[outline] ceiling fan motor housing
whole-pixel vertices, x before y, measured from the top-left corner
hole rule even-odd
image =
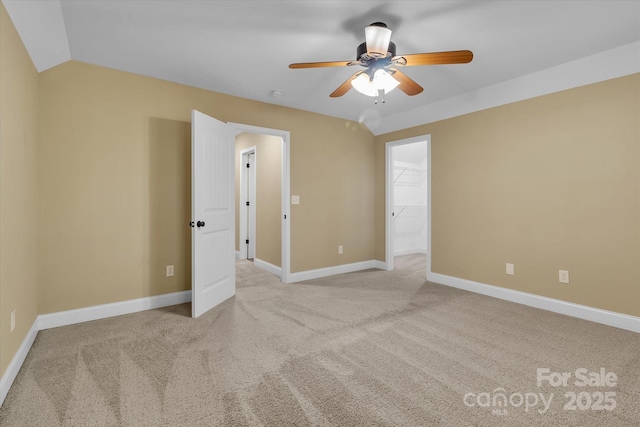
[[[369,76],[369,80],[373,81],[376,71],[380,69],[386,69],[392,64],[392,60],[395,56],[396,52],[396,45],[392,42],[389,43],[386,56],[384,57],[372,57],[367,53],[366,42],[359,45],[357,49],[357,57],[360,62],[360,64],[366,68],[365,73]]]
[[[371,58],[367,53],[367,48],[366,42],[359,45],[357,49],[357,53],[356,58],[363,61],[368,61],[372,59],[378,59],[376,58]],[[390,42],[387,50],[387,54],[385,58],[379,58],[382,59],[393,58],[396,54],[396,46],[394,42]]]

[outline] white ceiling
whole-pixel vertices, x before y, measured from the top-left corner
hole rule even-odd
[[[363,122],[376,134],[426,122],[429,118],[425,108],[437,109],[455,100],[474,100],[491,88],[507,91],[510,86],[498,86],[557,66],[576,60],[626,45],[624,55],[628,72],[640,70],[640,1],[423,1],[301,1],[83,0],[3,0],[38,70],[42,71],[71,59],[162,79],[265,102]],[[373,105],[373,100],[352,90],[340,98],[330,98],[329,94],[357,70],[351,67],[290,70],[289,63],[355,59],[356,48],[364,39],[364,27],[375,21],[383,21],[393,30],[392,41],[396,43],[398,55],[403,54],[468,49],[475,53],[470,64],[406,67],[401,70],[425,88],[423,93],[410,98],[397,89],[386,96],[386,104]],[[272,90],[282,91],[282,96],[271,97]],[[554,81],[553,75],[546,73],[546,80]]]

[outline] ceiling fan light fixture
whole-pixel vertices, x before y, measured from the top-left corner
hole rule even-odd
[[[383,90],[384,94],[388,93],[397,87],[400,83],[389,73],[383,69],[379,69],[375,71],[373,79],[365,72],[362,73],[357,77],[351,81],[352,87],[357,91],[367,96],[376,97],[379,95],[379,90]]]
[[[384,23],[376,22],[365,28],[365,41],[368,55],[373,58],[384,58],[387,54],[392,32]]]
[[[411,54],[396,56],[396,45],[390,41],[391,33],[386,24],[377,21],[365,28],[366,41],[357,46],[355,60],[345,61],[294,63],[289,65],[290,69],[353,66],[361,66],[366,70],[356,72],[333,91],[329,96],[333,98],[341,97],[353,87],[359,92],[365,95],[379,99],[384,103],[384,95],[397,87],[408,96],[414,96],[422,93],[424,89],[416,82],[395,67],[426,65],[461,64],[471,62],[474,54],[468,50],[464,50]]]

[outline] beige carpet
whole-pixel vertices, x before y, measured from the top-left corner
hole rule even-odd
[[[408,256],[397,259],[395,272],[367,271],[287,285],[246,261],[238,262],[238,295],[199,319],[191,319],[188,304],[59,328],[40,332],[0,412],[1,426],[223,426],[246,425],[287,426],[291,425],[346,426],[640,426],[640,335],[426,282],[423,256]],[[602,368],[617,375],[616,385],[577,387],[575,371],[580,368],[599,373]],[[536,369],[572,373],[566,386],[537,385]],[[577,398],[572,406],[571,393]]]

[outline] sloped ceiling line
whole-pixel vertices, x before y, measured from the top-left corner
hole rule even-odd
[[[3,0],[4,5],[26,48],[37,71],[41,72],[72,59],[60,0],[33,0],[25,1]]]

